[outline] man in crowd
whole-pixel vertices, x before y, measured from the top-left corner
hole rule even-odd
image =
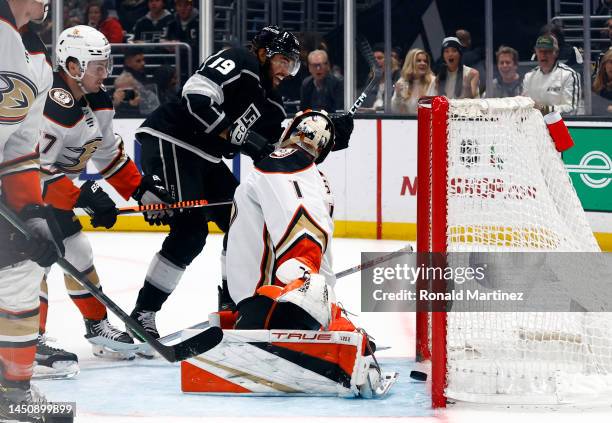
[[[176,0],[175,5],[176,12],[168,26],[168,32],[166,38],[169,41],[178,41],[186,43],[191,47],[192,61],[192,65],[194,68],[198,66],[199,48],[199,15],[198,10],[194,8],[192,0]],[[190,74],[195,69],[188,69]]]
[[[301,91],[300,110],[310,109],[323,110],[333,112],[343,109],[343,86],[342,82],[330,73],[330,67],[327,53],[323,50],[315,50],[308,54],[308,69],[311,75],[305,79],[302,84]]]
[[[544,114],[557,110],[561,113],[574,115],[578,113],[581,99],[581,85],[579,75],[568,66],[558,61],[559,48],[556,38],[552,35],[542,35],[536,40],[535,50],[538,66],[524,76],[523,95],[530,97],[534,100],[536,108]]]
[[[491,90],[485,93],[485,97],[492,98],[520,96],[523,90],[522,79],[517,71],[518,67],[518,52],[511,47],[501,45],[496,53],[497,67],[499,73],[499,77],[493,79],[493,85]]]
[[[139,42],[156,43],[167,37],[168,26],[173,19],[172,15],[166,8],[165,10],[164,0],[148,0],[148,6],[149,12],[137,21],[133,29],[134,37],[134,41]]]

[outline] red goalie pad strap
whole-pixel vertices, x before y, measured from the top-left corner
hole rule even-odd
[[[128,160],[124,166],[117,172],[108,178],[106,179],[125,200],[129,199],[141,182],[142,177],[135,164],[132,160]]]
[[[80,189],[74,185],[70,179],[65,176],[61,177],[46,184],[43,198],[44,202],[58,209],[65,210],[73,210],[80,194]]]
[[[38,170],[28,170],[26,171],[13,173],[2,177],[2,195],[5,202],[9,207],[18,212],[27,204],[42,204],[42,198],[39,174]]]

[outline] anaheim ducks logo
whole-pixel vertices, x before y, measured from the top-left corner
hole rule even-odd
[[[67,91],[61,88],[54,88],[49,91],[49,97],[54,101],[61,106],[65,108],[71,108],[74,104],[74,100],[71,94]]]
[[[81,173],[85,168],[89,160],[99,147],[102,141],[102,138],[95,138],[86,143],[81,147],[66,147],[66,153],[70,152],[74,154],[74,156],[70,156],[67,154],[63,154],[63,159],[67,160],[69,163],[59,161],[54,164],[57,168],[65,173]]]
[[[27,78],[20,74],[5,71],[0,73],[0,124],[20,124],[26,117],[28,112],[32,106],[38,93],[37,88],[34,83]]]

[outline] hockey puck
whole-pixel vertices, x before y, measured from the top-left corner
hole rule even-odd
[[[423,382],[427,380],[427,375],[426,373],[414,370],[413,369],[410,373],[410,378],[418,381],[422,381]]]

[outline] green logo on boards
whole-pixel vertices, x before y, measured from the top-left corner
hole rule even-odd
[[[574,147],[563,153],[563,160],[572,180],[574,186],[585,210],[612,212],[612,128],[591,128],[581,127],[569,129],[575,143]]]

